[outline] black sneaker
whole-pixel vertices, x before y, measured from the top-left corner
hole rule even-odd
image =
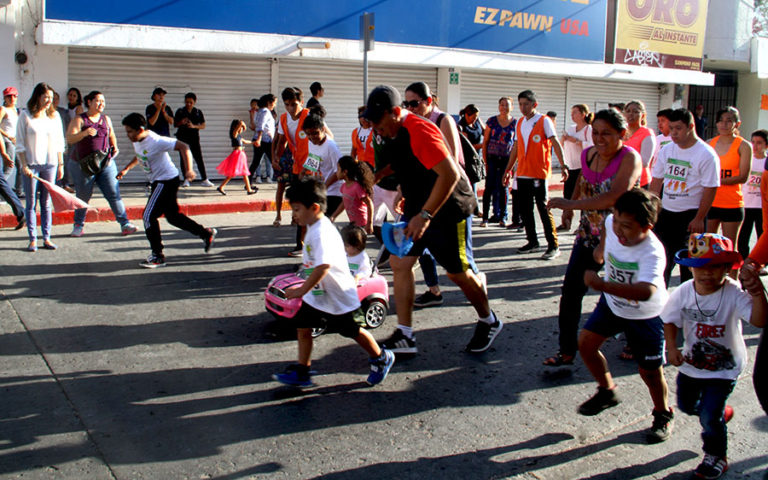
[[[587,416],[594,416],[605,410],[614,406],[618,405],[621,401],[615,392],[615,389],[611,390],[598,386],[597,393],[578,408],[578,413]]]
[[[537,243],[526,243],[525,245],[517,249],[517,253],[521,254],[537,252],[540,248],[540,245]]]
[[[443,304],[443,296],[434,294],[428,290],[423,294],[415,298],[414,303],[414,307],[423,308],[435,306],[439,306]]]
[[[408,353],[413,354],[417,353],[417,348],[415,344],[415,338],[407,338],[398,327],[394,332],[391,337],[385,340],[379,344],[382,349],[388,350],[394,353]]]
[[[204,249],[205,253],[209,253],[210,250],[214,242],[214,240],[217,234],[218,233],[216,228],[208,228],[207,231],[209,232],[209,236],[204,239]]]
[[[472,353],[480,353],[486,351],[490,346],[503,327],[503,324],[496,316],[494,312],[493,314],[495,321],[492,325],[482,321],[477,322],[475,331],[472,338],[465,348],[465,351]]]
[[[726,457],[719,457],[709,454],[705,454],[704,458],[701,464],[695,469],[694,473],[696,478],[700,478],[708,480],[714,480],[719,478],[728,470],[728,465]]]
[[[654,410],[652,413],[653,417],[653,423],[647,435],[648,441],[652,443],[658,443],[666,441],[670,437],[673,427],[673,422],[674,416],[672,408],[667,412],[658,412]]]
[[[146,260],[140,263],[139,265],[144,268],[152,269],[165,266],[165,257],[161,254],[157,254],[153,253],[148,256]]]
[[[549,247],[541,257],[541,259],[546,260],[555,259],[553,258],[559,257],[561,253],[558,247]]]

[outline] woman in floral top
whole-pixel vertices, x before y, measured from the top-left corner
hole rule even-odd
[[[610,212],[617,198],[637,184],[641,173],[642,163],[639,154],[622,143],[627,127],[626,119],[613,108],[596,113],[592,126],[593,147],[583,150],[581,160],[582,168],[573,199],[556,198],[549,201],[548,207],[566,210],[582,210],[577,236],[567,268],[562,288],[559,317],[559,352],[543,361],[546,366],[572,365],[577,350],[578,326],[582,310],[582,300],[587,291],[583,279],[585,270],[598,270],[602,267],[593,260],[593,251],[599,244],[604,219]]]

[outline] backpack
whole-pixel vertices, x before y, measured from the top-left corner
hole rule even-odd
[[[459,138],[464,160],[464,169],[470,183],[473,184],[485,179],[486,175],[484,162],[481,155],[476,150],[467,137],[463,135],[459,132]],[[446,114],[443,111],[438,117],[435,123],[438,127]]]
[[[460,143],[463,153],[465,165],[464,166],[467,176],[472,184],[473,184],[485,179],[486,175],[484,162],[482,156],[477,151],[466,136],[460,133]]]

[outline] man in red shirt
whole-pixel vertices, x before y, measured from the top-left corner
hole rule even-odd
[[[377,164],[387,165],[382,170],[391,169],[397,179],[404,200],[402,220],[408,223],[405,233],[415,241],[409,252],[403,257],[391,256],[390,263],[393,271],[395,299],[397,303],[398,327],[392,336],[381,344],[396,353],[416,353],[417,349],[412,331],[412,315],[415,289],[412,267],[425,249],[429,249],[438,263],[445,268],[450,279],[459,286],[475,309],[479,317],[474,335],[466,347],[467,352],[479,353],[487,350],[504,325],[491,310],[473,258],[471,238],[471,216],[476,206],[476,200],[466,176],[460,172],[446,147],[440,130],[430,121],[410,113],[402,107],[400,94],[392,86],[378,86],[370,94],[363,115],[372,123],[380,148],[377,152]]]

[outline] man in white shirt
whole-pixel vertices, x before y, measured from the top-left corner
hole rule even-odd
[[[660,196],[663,188],[662,209],[654,231],[666,249],[667,262],[664,277],[668,287],[676,251],[687,247],[688,240],[690,233],[703,233],[705,229],[705,220],[714,198],[717,189],[720,185],[720,162],[716,152],[696,135],[693,114],[685,109],[676,109],[670,115],[669,127],[672,141],[660,151],[652,172],[651,191]],[[681,283],[693,277],[687,267],[680,266]]]
[[[117,179],[122,179],[129,170],[141,162],[142,167],[150,178],[151,192],[143,216],[144,226],[152,251],[149,257],[139,265],[144,268],[156,268],[166,265],[158,219],[163,215],[170,224],[187,231],[201,238],[204,242],[204,251],[208,254],[218,230],[214,228],[206,228],[199,224],[180,212],[177,199],[178,189],[181,183],[178,172],[169,155],[170,151],[179,151],[182,158],[182,165],[186,181],[191,181],[196,177],[191,168],[192,156],[188,144],[172,138],[161,136],[147,129],[147,121],[140,113],[131,113],[122,120],[127,136],[133,144],[136,155],[126,167],[118,173]]]

